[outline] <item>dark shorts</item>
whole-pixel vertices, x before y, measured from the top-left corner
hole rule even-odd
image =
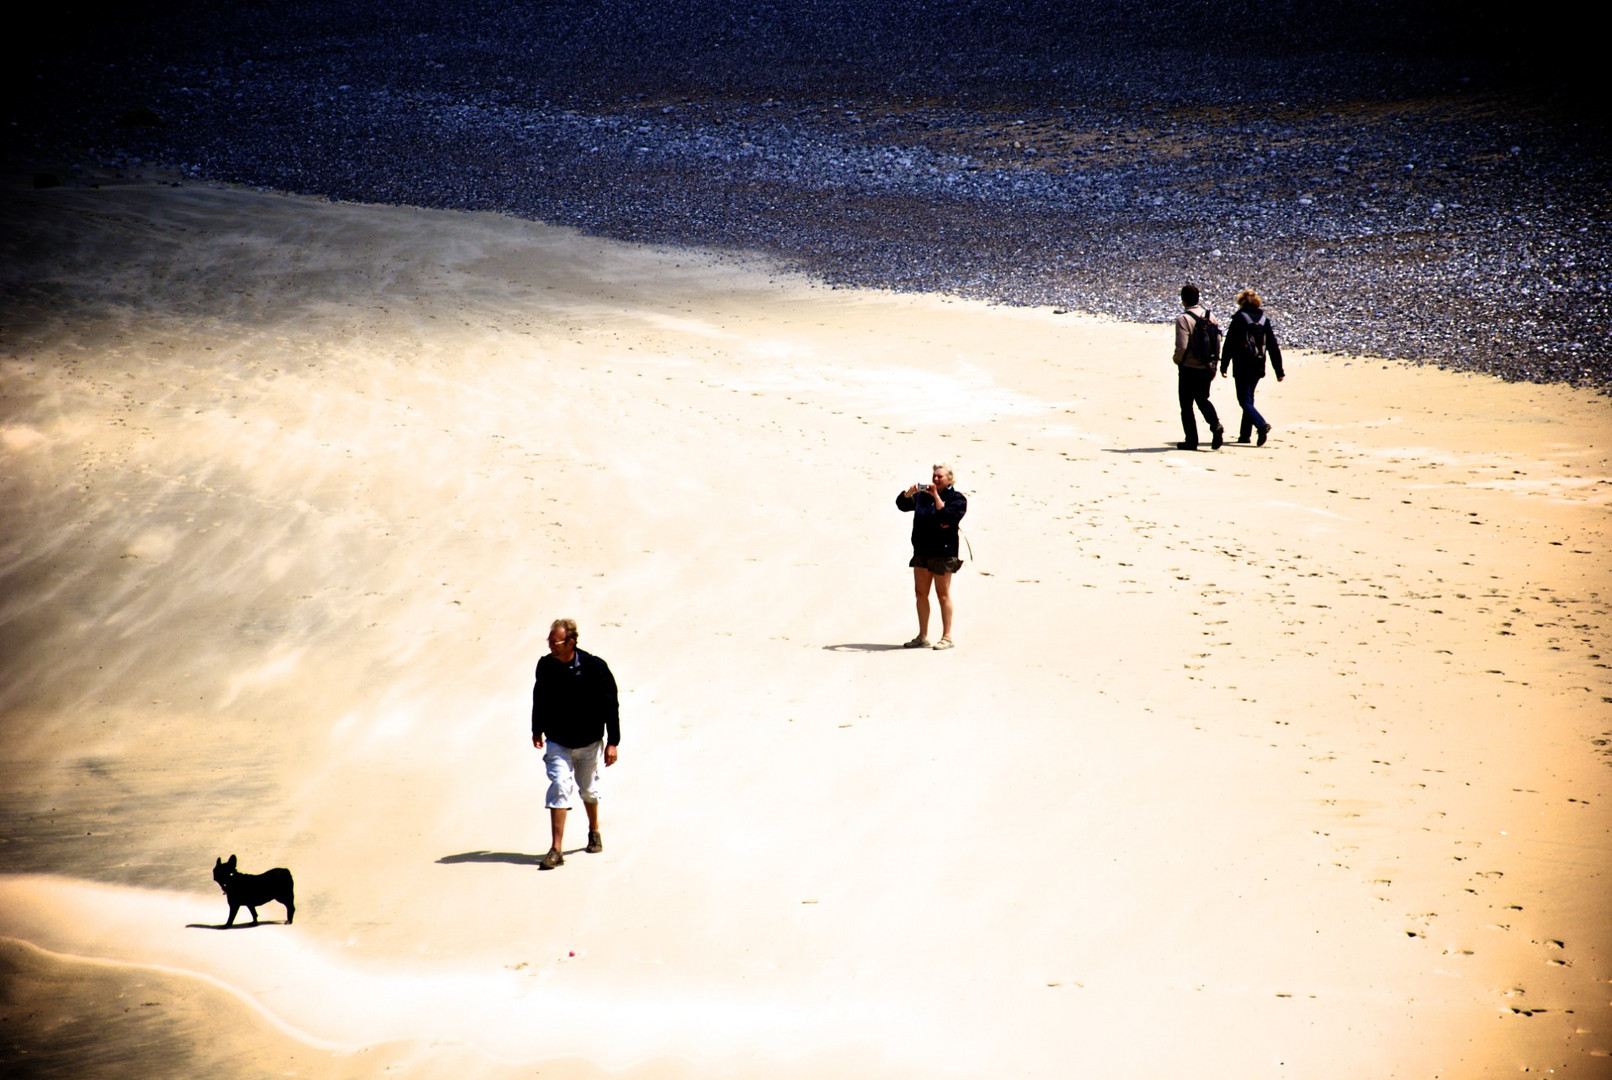
[[[914,554],[909,562],[909,567],[926,569],[933,575],[948,575],[954,573],[962,568],[964,562],[960,558],[943,556],[922,556]]]

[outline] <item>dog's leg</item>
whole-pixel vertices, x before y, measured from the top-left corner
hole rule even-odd
[[[232,903],[230,909],[228,919],[225,925],[227,928],[233,926],[236,917],[240,906]]]
[[[252,916],[252,925],[258,925],[258,916],[255,906],[247,905],[248,909]]]
[[[283,902],[287,912],[286,919],[286,924],[291,925],[294,917],[295,907],[293,900],[289,897]]]

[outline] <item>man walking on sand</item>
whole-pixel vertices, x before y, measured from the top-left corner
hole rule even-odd
[[[1193,410],[1194,404],[1202,414],[1212,433],[1212,448],[1218,450],[1224,443],[1224,429],[1209,398],[1210,386],[1214,377],[1218,356],[1202,356],[1202,336],[1194,333],[1200,326],[1217,327],[1208,310],[1199,305],[1199,290],[1193,283],[1183,285],[1180,294],[1184,310],[1175,320],[1175,342],[1173,358],[1178,368],[1178,395],[1185,440],[1177,444],[1179,449],[1195,451],[1198,447],[1198,432]]]
[[[549,654],[537,662],[533,691],[532,746],[543,751],[549,785],[546,799],[551,825],[551,848],[539,863],[547,871],[564,864],[563,843],[567,814],[580,796],[588,819],[587,853],[603,851],[599,822],[601,756],[605,767],[616,764],[620,739],[618,696],[613,676],[604,660],[577,648],[578,632],[574,619],[555,619],[548,637]]]

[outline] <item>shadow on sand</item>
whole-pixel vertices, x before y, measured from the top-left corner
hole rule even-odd
[[[186,924],[186,928],[217,930],[243,930],[274,925],[289,925],[285,920],[274,920],[262,919],[255,923],[249,921],[237,923],[233,925],[223,924]]]
[[[439,864],[491,863],[504,863],[525,866],[537,866],[542,858],[543,854],[532,854],[513,852],[504,852],[480,850],[444,856],[435,861]]]
[[[1131,448],[1103,448],[1103,452],[1121,454],[1142,454],[1170,452],[1179,449],[1172,444],[1158,446]]]
[[[824,651],[847,652],[874,652],[900,650],[904,647],[899,644],[877,643],[843,643],[823,646]]]

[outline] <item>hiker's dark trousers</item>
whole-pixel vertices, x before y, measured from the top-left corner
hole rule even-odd
[[[1213,370],[1190,368],[1183,365],[1179,369],[1178,391],[1185,443],[1198,444],[1198,432],[1193,409],[1195,404],[1212,432],[1221,426],[1215,409],[1209,398],[1210,388],[1213,377]]]
[[[1237,400],[1242,411],[1240,427],[1240,441],[1248,441],[1253,431],[1265,429],[1268,425],[1256,408],[1254,402],[1255,391],[1259,378],[1245,379],[1234,376]]]

